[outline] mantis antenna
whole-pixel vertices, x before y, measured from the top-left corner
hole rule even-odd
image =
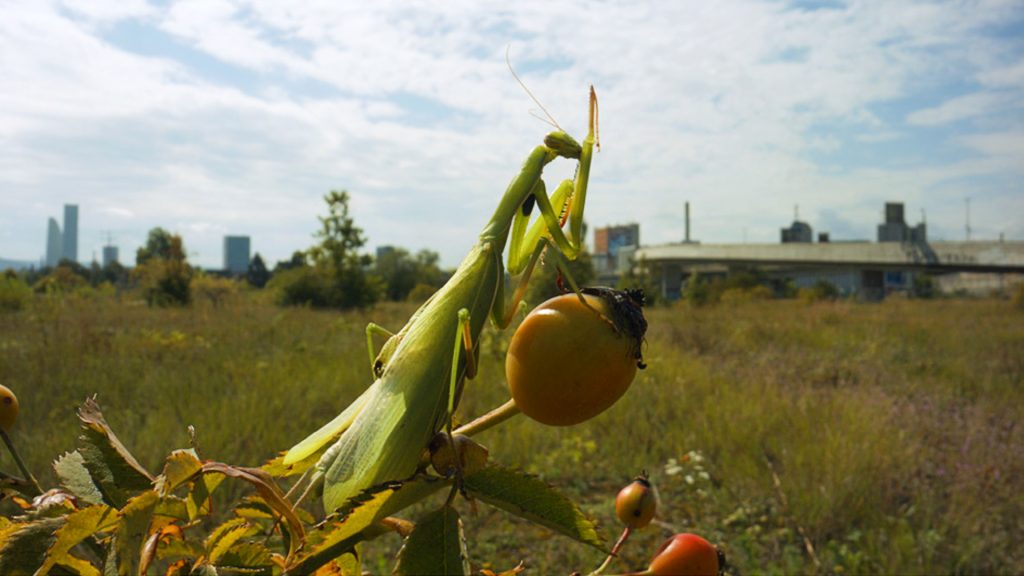
[[[528,95],[540,108],[543,112],[546,118],[540,116],[533,111],[530,111],[531,115],[551,125],[557,129],[564,132],[562,128],[535,95],[530,90],[514,69],[510,60],[510,43],[506,48],[506,63],[511,74]]]

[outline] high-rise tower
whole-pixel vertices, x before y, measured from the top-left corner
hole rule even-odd
[[[46,252],[46,266],[52,268],[57,266],[62,256],[62,238],[60,228],[55,219],[51,217],[48,221]]]
[[[62,258],[77,262],[78,258],[78,205],[74,204],[64,204],[64,221],[62,251],[61,259]]]

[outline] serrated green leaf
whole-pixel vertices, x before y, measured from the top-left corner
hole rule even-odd
[[[149,489],[154,479],[137,461],[118,439],[103,417],[98,405],[93,399],[87,399],[77,413],[82,424],[83,434],[79,439],[79,452],[83,459],[83,463],[104,498],[104,502],[118,508],[122,507],[135,493]]]
[[[498,466],[490,466],[464,478],[464,486],[469,495],[535,523],[607,552],[604,540],[597,531],[595,523],[584,515],[580,508],[556,489],[535,477]]]
[[[258,532],[258,528],[242,518],[234,518],[220,525],[210,534],[205,543],[208,560],[215,565],[220,557],[243,538],[250,536]]]
[[[143,544],[148,537],[153,521],[155,511],[159,501],[159,495],[153,490],[149,490],[130,500],[126,506],[120,511],[120,518],[115,533],[115,543],[117,550],[117,568],[119,576],[134,576],[138,571],[138,564]]]
[[[210,559],[220,574],[231,573],[239,573],[270,576],[273,571],[274,565],[270,551],[261,544],[249,542],[237,544],[224,552],[217,560]]]
[[[81,542],[99,532],[106,532],[112,530],[117,524],[119,518],[116,511],[104,505],[96,505],[78,510],[66,516],[66,522],[55,533],[55,541],[47,551],[44,562],[38,570],[38,574],[46,574],[55,564],[74,564],[76,559],[70,556],[70,551]]]
[[[77,450],[66,454],[57,459],[53,465],[62,486],[77,497],[79,501],[88,504],[103,504],[103,495],[97,487],[85,466],[83,457]]]
[[[154,515],[164,516],[184,522],[189,522],[191,519],[189,515],[187,503],[185,499],[173,496],[168,496],[160,499],[154,511]]]
[[[31,576],[43,563],[47,552],[56,540],[56,531],[66,523],[66,517],[46,519],[28,523],[19,523],[7,527],[0,540],[0,574],[7,576]]]
[[[196,559],[205,554],[205,549],[197,542],[187,539],[173,539],[168,542],[159,544],[157,548],[156,558],[160,560],[171,559],[187,559],[191,561]]]
[[[77,576],[101,576],[101,571],[91,563],[83,559],[68,554],[64,558],[58,565],[73,574],[77,574]]]
[[[206,473],[199,476],[195,477],[192,487],[186,500],[188,516],[190,521],[210,513],[212,504],[211,495],[225,478],[224,474],[214,473]]]
[[[181,485],[189,481],[201,471],[203,465],[191,450],[176,450],[167,457],[163,473],[158,479],[159,488],[161,495],[166,496],[170,494]]]
[[[363,544],[357,544],[353,552],[349,552],[334,560],[334,565],[341,576],[360,576],[363,574],[361,558]]]
[[[467,549],[461,521],[456,510],[447,505],[421,519],[408,537],[399,553],[395,573],[399,576],[468,575],[470,571]]]
[[[310,532],[307,551],[290,559],[288,574],[303,575],[312,573],[318,568],[347,552],[364,539],[364,531],[370,529],[374,524],[404,508],[429,496],[450,483],[445,481],[423,477],[401,483],[389,483],[369,489],[350,501],[340,509],[337,515],[341,520],[325,521],[316,532]]]
[[[242,500],[233,510],[236,515],[243,518],[263,520],[278,520],[279,517],[269,505],[259,496],[252,495],[242,499]],[[317,521],[309,512],[301,508],[296,508],[295,513],[304,524],[313,524]]]

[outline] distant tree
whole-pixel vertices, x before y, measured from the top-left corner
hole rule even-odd
[[[923,274],[914,274],[912,278],[912,283],[911,292],[913,297],[923,299],[930,299],[936,297],[938,290],[934,279],[931,275]]]
[[[698,307],[703,306],[709,303],[709,293],[708,284],[696,270],[692,270],[690,274],[685,281],[682,292],[682,297],[689,305]]]
[[[68,272],[78,276],[87,282],[91,280],[91,274],[90,269],[76,261],[64,258],[59,261],[57,268],[65,268]]]
[[[273,274],[283,271],[307,266],[306,252],[302,251],[294,251],[290,259],[286,260],[278,261],[274,267]]]
[[[4,274],[0,274],[0,312],[11,312],[20,310],[26,308],[31,300],[32,296],[32,290],[26,283],[10,270],[6,270]]]
[[[141,265],[152,258],[161,258],[168,260],[172,258],[172,241],[175,236],[161,227],[157,227],[149,230],[147,241],[145,246],[138,248],[136,256],[136,265]]]
[[[164,251],[158,239],[150,251],[148,242],[146,249],[147,254],[133,271],[133,276],[138,280],[145,299],[150,306],[163,306],[186,305],[191,301],[191,290],[190,283],[193,275],[193,271],[187,260],[183,243],[180,235],[169,235],[168,248]],[[162,237],[162,229],[158,228],[150,231],[150,240]]]
[[[439,287],[437,286],[425,284],[417,284],[409,293],[405,299],[409,302],[420,303],[424,302],[432,296],[437,291]]]
[[[424,285],[436,288],[440,286],[442,274],[438,266],[439,256],[436,252],[428,250],[422,250],[413,257],[405,249],[397,248],[377,258],[374,270],[385,286],[385,298],[394,301],[405,301],[413,289],[418,285]]]
[[[254,256],[249,264],[246,278],[249,284],[258,288],[263,288],[269,280],[271,275],[258,251]]]
[[[813,286],[798,289],[798,298],[806,302],[833,301],[839,297],[840,293],[835,284],[823,279],[819,279]]]
[[[344,191],[332,191],[324,197],[328,205],[328,216],[320,217],[321,229],[315,235],[319,242],[305,253],[312,266],[308,268],[293,268],[272,283],[279,303],[287,305],[306,304],[318,307],[327,307],[344,309],[365,307],[377,301],[381,292],[380,280],[366,272],[373,259],[366,255],[360,255],[358,251],[365,243],[361,229],[356,227],[348,209],[349,194]]]
[[[191,288],[196,297],[196,301],[206,301],[213,305],[214,308],[218,308],[237,295],[238,291],[239,282],[228,278],[218,277],[205,274],[206,273],[197,272],[191,283]]]
[[[128,270],[123,267],[118,261],[112,261],[102,268],[101,275],[103,282],[109,282],[114,285],[120,285],[122,286],[127,283],[129,276]]]

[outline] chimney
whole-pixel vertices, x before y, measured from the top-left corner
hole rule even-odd
[[[690,243],[690,206],[688,200],[685,203],[685,243]]]

